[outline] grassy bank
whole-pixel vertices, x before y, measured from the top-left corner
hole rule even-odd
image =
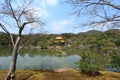
[[[120,80],[120,73],[114,72],[104,71],[100,71],[102,75],[100,76],[90,76],[83,74],[79,73],[81,72],[79,71],[72,70],[58,73],[57,72],[47,71],[40,71],[26,70],[17,70],[16,73],[16,77],[17,79],[15,80]],[[7,71],[7,70],[0,70],[0,80],[4,80],[5,75],[6,77]]]

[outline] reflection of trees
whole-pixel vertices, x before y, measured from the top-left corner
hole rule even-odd
[[[7,56],[5,57],[10,56],[11,56],[11,50],[13,49],[5,46],[4,47],[0,47],[0,56]]]
[[[0,68],[1,70],[1,66],[0,64]]]
[[[46,50],[42,49],[28,49],[30,50],[26,49],[24,49],[20,51],[20,55],[22,56],[26,56],[24,55],[27,54],[31,57],[40,56],[42,57],[47,56],[55,56],[59,57],[66,56],[62,54],[62,50],[50,49],[44,49]]]
[[[52,49],[44,49],[46,50],[42,49],[22,49],[19,54],[19,55],[23,57],[27,54],[31,57],[40,56],[44,57],[45,56],[54,56],[61,57],[65,56],[70,55],[80,54],[81,52],[81,50],[77,48],[67,48],[66,50]],[[2,47],[4,48],[0,48],[0,56],[11,56],[10,51],[11,53],[11,48],[7,48],[9,49]],[[62,52],[66,52],[66,55],[62,54]]]

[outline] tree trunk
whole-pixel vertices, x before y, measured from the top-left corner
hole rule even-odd
[[[10,66],[9,71],[5,79],[6,80],[15,80],[15,77],[16,65],[18,52],[19,44],[21,37],[19,35],[16,40],[16,42],[14,46],[13,47],[12,56],[12,60]]]

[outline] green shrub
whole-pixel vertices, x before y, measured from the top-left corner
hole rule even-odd
[[[119,69],[120,69],[120,53],[114,53],[110,55],[111,57],[111,63],[112,67]]]
[[[81,57],[80,61],[78,62],[77,63],[79,67],[79,68],[82,72],[83,73],[93,75],[98,75],[99,71],[100,70],[104,68],[105,60],[105,58],[101,55],[95,51],[91,50],[84,50],[82,54],[80,55]]]

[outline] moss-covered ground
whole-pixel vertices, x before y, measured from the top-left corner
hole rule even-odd
[[[120,73],[116,72],[102,71],[99,72],[103,75],[95,76],[90,76],[83,74],[79,73],[81,72],[79,71],[72,70],[58,73],[56,72],[50,71],[46,71],[32,70],[17,70],[16,73],[16,80],[120,80]],[[0,70],[0,80],[4,80],[5,77],[8,71],[6,70]]]

